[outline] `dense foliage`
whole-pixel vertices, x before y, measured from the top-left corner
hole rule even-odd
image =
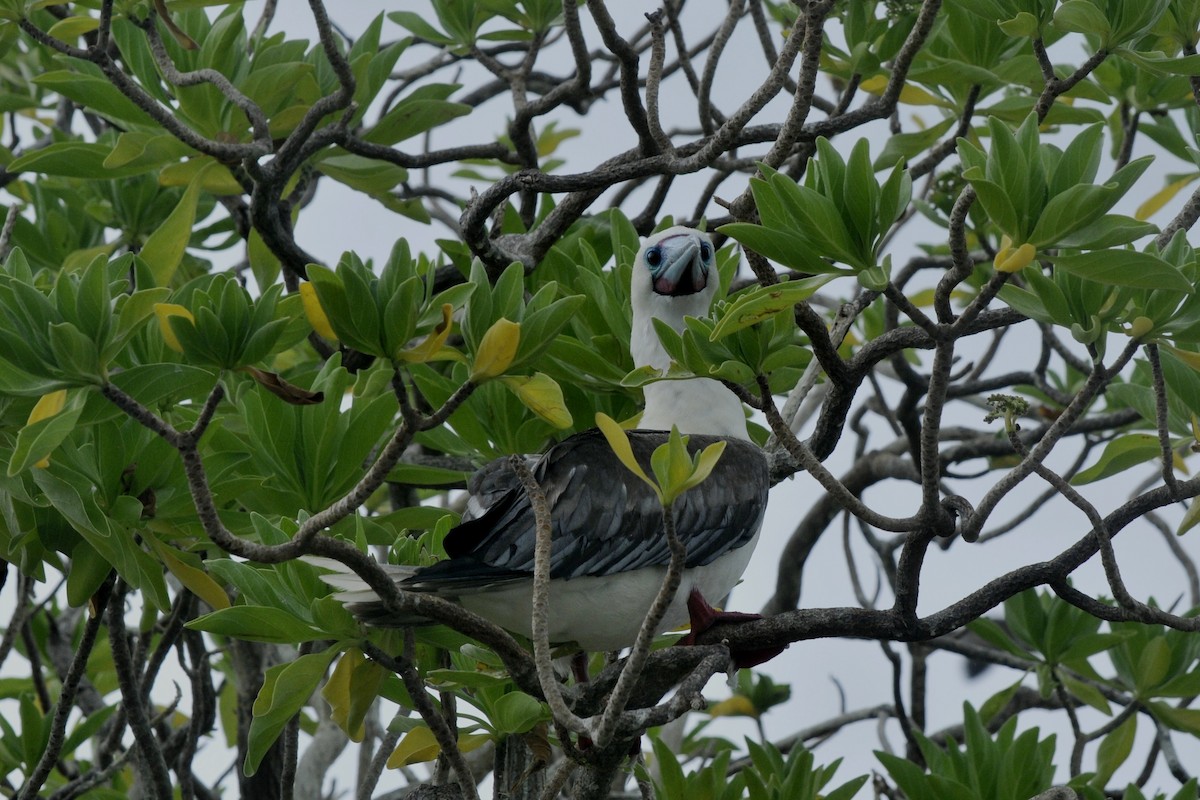
[[[1199,215],[1200,0],[733,0],[723,7],[673,0],[645,18],[602,0],[434,0],[420,11],[398,2],[359,31],[339,28],[337,4],[307,3],[312,43],[288,31],[278,5],[204,0],[0,0],[0,107],[6,116],[0,175],[8,210],[0,242],[0,538],[9,614],[0,645],[0,792],[12,797],[323,798],[333,782],[361,796],[474,796],[489,774],[497,796],[847,798],[868,790],[891,798],[1194,797],[1200,690],[1200,580],[1183,535],[1200,520],[1200,477],[1191,477],[1200,435],[1200,271],[1190,232]],[[705,633],[696,647],[636,650],[627,662],[595,654],[588,682],[554,676],[546,653],[445,601],[419,600],[432,627],[367,629],[334,599],[306,555],[338,559],[401,611],[415,608],[376,564],[429,564],[459,516],[466,475],[491,457],[534,452],[598,419],[634,420],[647,382],[699,375],[719,378],[745,402],[792,521],[765,619]],[[762,716],[810,687],[766,667],[737,674],[731,693],[709,679],[731,669],[730,651],[834,638],[877,639],[894,675],[891,703],[797,723],[786,740],[729,741],[717,719]],[[627,286],[639,237],[674,221],[714,232],[724,291],[712,317],[660,335],[676,362],[667,375],[632,367]],[[960,727],[930,730],[928,658],[945,651],[1010,675],[1002,691],[964,704]],[[387,259],[365,259],[345,231],[326,230],[321,251],[296,234],[323,228],[319,199],[335,185],[390,215],[395,242]],[[842,535],[854,607],[799,593],[816,544]],[[989,551],[990,573],[948,602],[920,600],[935,549],[944,560]],[[868,719],[881,722],[884,750],[838,766],[804,747]],[[665,503],[704,478],[716,451],[691,463],[676,445],[655,475]],[[1128,587],[1121,574],[1160,541],[1151,589]],[[566,156],[584,127],[590,144]]]

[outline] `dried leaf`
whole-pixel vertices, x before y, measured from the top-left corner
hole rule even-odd
[[[277,397],[292,405],[312,405],[322,402],[324,398],[324,393],[320,391],[311,391],[290,383],[275,373],[244,365],[240,370],[250,375],[262,386]]]

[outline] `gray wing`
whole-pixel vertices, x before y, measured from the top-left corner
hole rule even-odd
[[[669,563],[670,552],[662,526],[661,506],[652,490],[621,464],[600,432],[592,430],[571,437],[548,450],[532,467],[551,507],[552,528],[551,577],[566,579],[584,576],[600,576]],[[530,502],[505,459],[485,467],[471,485],[480,492],[479,516],[467,519],[448,534],[444,544],[451,558],[421,570],[404,583],[405,588],[427,591],[454,591],[531,577],[534,563],[535,521]],[[676,530],[687,548],[686,567],[698,567],[748,543],[761,525],[769,485],[766,459],[760,448],[746,441],[726,439],[727,447],[712,474],[701,485],[682,496],[675,504]],[[631,431],[629,442],[648,475],[650,453],[667,439],[665,431]],[[694,453],[719,438],[692,435],[688,447]]]

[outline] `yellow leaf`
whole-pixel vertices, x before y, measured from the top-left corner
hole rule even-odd
[[[470,379],[474,384],[500,376],[508,369],[515,357],[520,343],[520,324],[503,318],[496,321],[483,336],[478,349]]]
[[[426,762],[435,759],[441,750],[428,726],[418,726],[410,730],[400,741],[386,763],[387,768],[394,769],[413,764]]]
[[[202,156],[167,165],[160,171],[158,179],[161,186],[185,186],[198,179],[201,189],[215,195],[239,195],[245,190],[226,166],[207,156]]]
[[[365,727],[360,720],[355,730],[350,730],[349,725],[351,702],[351,681],[354,669],[366,659],[358,648],[350,648],[343,655],[335,667],[321,693],[331,708],[331,719],[355,742],[362,742]]]
[[[397,354],[400,360],[410,363],[423,363],[434,359],[445,343],[452,329],[452,321],[453,307],[449,304],[442,304],[442,320],[426,338],[414,347],[402,350]]]
[[[722,716],[742,716],[757,717],[758,713],[753,704],[748,697],[739,694],[731,697],[712,706],[708,710],[710,715],[715,717]]]
[[[300,284],[299,289],[303,310],[310,324],[318,335],[327,340],[336,341],[338,337],[334,331],[322,306],[313,284],[307,281]]]
[[[1147,317],[1143,316],[1138,316],[1133,320],[1127,333],[1131,338],[1138,340],[1142,340],[1154,330],[1154,321]]]
[[[189,565],[176,555],[173,549],[152,537],[147,537],[159,558],[167,568],[185,587],[216,611],[230,607],[230,602],[227,593],[214,579],[203,570]]]
[[[1200,177],[1200,173],[1196,173],[1177,180],[1169,184],[1148,199],[1137,208],[1134,215],[1136,219],[1144,221],[1161,209],[1185,187]]]
[[[195,319],[193,314],[185,307],[179,304],[163,303],[155,303],[154,312],[158,320],[161,332],[165,342],[169,348],[179,353],[184,352],[181,343],[170,325],[169,318],[173,316],[181,316],[194,323]]]
[[[935,105],[945,107],[949,105],[947,101],[934,95],[926,90],[910,83],[905,83],[900,90],[899,98],[900,102],[910,105]],[[871,94],[882,95],[886,89],[889,79],[886,75],[877,75],[860,82],[860,88]]]
[[[31,411],[26,424],[29,425],[54,416],[60,412],[65,405],[67,389],[60,389],[41,396]]]
[[[487,734],[477,734],[461,734],[457,741],[458,749],[464,754],[476,749],[492,739],[492,736]]]
[[[595,419],[597,426],[604,436],[612,449],[624,466],[653,488],[657,494],[661,497],[658,487],[647,475],[635,458],[626,433],[616,421],[601,412],[597,412]]]
[[[27,421],[27,426],[54,416],[61,412],[66,403],[67,389],[60,389],[41,396],[31,411]],[[44,469],[49,467],[49,454],[38,461],[34,463],[34,467]]]
[[[362,742],[365,732],[364,718],[379,695],[380,688],[387,673],[381,665],[365,658],[360,649],[352,647],[347,649],[335,668],[322,692],[322,696],[331,705],[331,718],[354,742]]]
[[[1031,243],[1026,243],[1014,249],[1010,246],[1003,248],[997,252],[994,261],[995,268],[998,272],[1015,273],[1023,269],[1033,261],[1036,255],[1036,249]]]
[[[1200,370],[1200,353],[1184,350],[1168,345],[1166,349],[1179,359],[1191,367],[1196,370]],[[1195,416],[1192,421],[1195,421]]]
[[[503,377],[502,382],[518,396],[522,403],[539,417],[558,429],[567,429],[573,424],[573,418],[565,404],[561,388],[554,379],[539,371],[532,376]]]

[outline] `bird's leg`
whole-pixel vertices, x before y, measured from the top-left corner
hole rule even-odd
[[[588,664],[589,654],[583,650],[579,650],[570,657],[570,662],[571,670],[577,684],[582,684],[590,682],[590,677]]]
[[[763,618],[761,614],[718,610],[709,603],[698,589],[693,588],[688,595],[687,604],[690,622],[690,631],[677,644],[681,646],[695,645],[699,636],[716,624],[727,624],[751,621]],[[735,669],[748,668],[765,662],[780,654],[787,646],[745,650],[731,650],[731,655]]]

